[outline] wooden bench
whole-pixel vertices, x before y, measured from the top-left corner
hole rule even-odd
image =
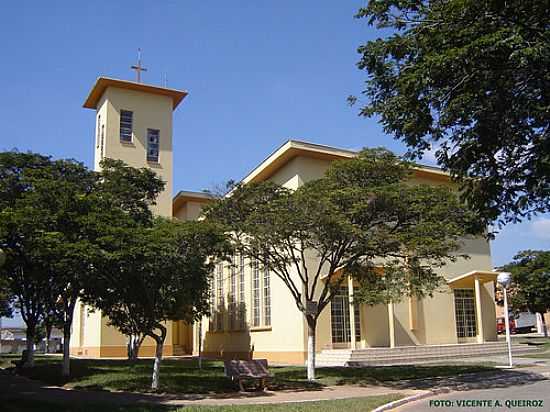
[[[245,380],[254,380],[259,382],[259,386],[255,389],[260,390],[258,389],[266,390],[266,381],[272,377],[268,370],[268,366],[267,359],[258,359],[256,360],[228,360],[224,361],[224,371],[226,376],[232,379],[232,381],[238,381],[240,391],[244,391],[243,382]]]

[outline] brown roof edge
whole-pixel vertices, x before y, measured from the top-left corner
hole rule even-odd
[[[83,105],[83,108],[96,109],[99,101],[108,87],[112,87],[143,92],[148,93],[166,96],[172,98],[174,111],[184,98],[188,95],[188,91],[167,88],[140,83],[130,81],[104,77],[98,77]]]

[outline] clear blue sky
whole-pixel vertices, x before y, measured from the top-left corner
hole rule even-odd
[[[0,118],[3,129],[0,139],[0,151],[15,148],[50,154],[55,157],[74,158],[92,166],[94,113],[81,107],[96,76],[103,75],[125,79],[135,79],[129,66],[135,63],[137,47],[143,48],[143,65],[149,69],[142,79],[147,83],[161,84],[165,73],[170,87],[188,90],[190,94],[174,114],[174,132],[175,190],[201,190],[231,179],[240,179],[283,142],[290,138],[354,149],[366,146],[385,146],[399,153],[404,151],[403,146],[385,134],[375,120],[357,117],[357,109],[346,105],[346,96],[359,93],[365,76],[355,68],[358,44],[381,34],[352,17],[363,1],[319,0],[315,1],[263,0],[230,2],[189,0],[155,1],[4,1],[0,7]],[[550,248],[550,220],[539,218],[536,225],[530,222],[506,228],[493,244],[493,258],[496,265],[506,262],[517,250],[527,248]]]

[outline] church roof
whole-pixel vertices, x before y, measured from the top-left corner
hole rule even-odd
[[[332,160],[347,159],[356,157],[359,152],[334,147],[295,140],[288,140],[270,155],[246,176],[242,179],[242,183],[260,182],[268,179],[287,163],[295,157],[299,156],[310,157],[320,159]],[[449,174],[439,168],[425,165],[417,165],[413,167],[414,173],[417,177],[427,177],[425,178],[447,181],[451,180]]]
[[[96,109],[99,101],[107,88],[112,87],[143,92],[171,97],[173,101],[173,109],[175,109],[183,99],[187,96],[188,92],[186,91],[156,86],[124,80],[115,79],[106,77],[98,77],[83,105],[83,108]]]

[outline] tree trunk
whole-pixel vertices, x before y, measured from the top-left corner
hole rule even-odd
[[[137,361],[140,347],[143,341],[143,337],[142,337],[138,335],[130,335],[128,338],[128,360],[132,362],[133,362]]]
[[[202,369],[202,319],[199,320],[198,329],[198,365],[199,369]]]
[[[70,346],[71,330],[70,332],[71,325],[66,323],[65,323],[63,327],[63,357],[62,372],[62,376],[66,377],[70,377]]]
[[[63,341],[63,354],[62,377],[70,377],[70,350],[71,328],[74,315],[75,306],[78,298],[78,294],[76,293],[67,298],[67,303],[64,309],[63,320],[64,320],[63,327],[63,332],[64,336]]]
[[[161,336],[153,335],[156,342],[156,348],[155,359],[153,368],[152,383],[151,388],[154,390],[158,390],[159,386],[159,382],[160,366],[162,360],[163,346],[165,340],[166,334],[166,328],[160,324],[158,328],[161,330]]]
[[[313,318],[307,318],[308,328],[308,346],[307,369],[307,377],[308,381],[315,381],[315,358],[316,354],[315,352],[316,324],[317,320]]]
[[[49,349],[51,334],[52,330],[52,326],[49,322],[47,323],[46,324],[46,328],[45,347],[45,354],[47,354],[49,353]]]
[[[26,368],[34,366],[34,343],[36,332],[36,325],[31,323],[27,323],[26,336],[26,351],[22,359],[22,367]]]
[[[547,325],[546,324],[544,316],[544,313],[540,313],[541,317],[542,328],[543,330],[543,335],[544,337],[548,337]]]

